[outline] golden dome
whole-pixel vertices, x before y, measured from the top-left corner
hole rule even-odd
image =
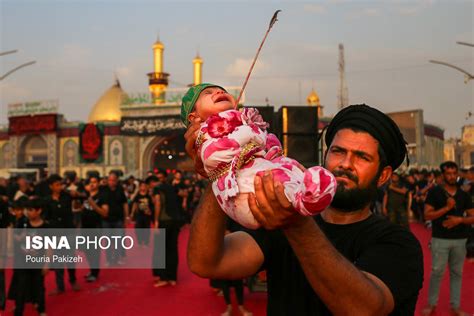
[[[121,119],[121,111],[120,107],[125,93],[122,89],[118,80],[117,80],[115,84],[108,89],[99,99],[94,106],[92,110],[89,115],[88,121],[93,122],[112,121],[119,122]]]
[[[307,104],[313,106],[320,106],[320,100],[318,95],[313,88],[310,94],[308,95],[307,100]]]

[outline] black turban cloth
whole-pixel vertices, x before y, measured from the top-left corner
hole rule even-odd
[[[366,132],[376,139],[382,148],[386,156],[388,164],[395,170],[402,164],[407,154],[406,142],[399,128],[391,118],[382,112],[365,104],[349,106],[339,111],[331,121],[327,128],[325,136],[325,144],[329,147],[338,131],[345,128]]]

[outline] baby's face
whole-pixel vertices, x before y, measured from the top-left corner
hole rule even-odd
[[[209,116],[228,110],[235,108],[235,100],[232,95],[221,89],[217,87],[210,87],[203,90],[199,96],[195,104],[194,112],[190,114],[190,120],[193,120],[194,117],[199,117],[203,121],[207,120]]]

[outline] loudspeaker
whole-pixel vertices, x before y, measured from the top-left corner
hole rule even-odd
[[[317,107],[309,106],[282,106],[279,110],[280,117],[281,123],[281,133],[286,134],[311,134],[318,133],[318,114]]]
[[[317,107],[307,106],[282,106],[278,112],[278,116],[280,131],[279,135],[283,146],[284,154],[287,156],[296,160],[306,167],[317,165],[319,162],[318,139],[318,116]]]
[[[247,106],[249,107],[256,108],[259,112],[265,122],[269,123],[269,128],[267,131],[271,133],[275,133],[275,126],[274,117],[275,115],[273,106]]]
[[[316,166],[319,162],[318,143],[317,134],[309,135],[300,135],[284,134],[281,140],[282,142],[284,152],[286,156],[296,160],[306,167]]]

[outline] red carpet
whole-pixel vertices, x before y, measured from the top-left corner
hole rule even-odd
[[[216,296],[210,288],[208,280],[201,279],[190,273],[185,262],[186,243],[189,235],[189,228],[184,228],[179,239],[180,257],[178,283],[177,287],[153,288],[151,270],[105,270],[101,271],[99,282],[92,284],[83,283],[83,276],[89,271],[85,270],[78,270],[78,279],[82,287],[80,292],[72,292],[68,286],[65,294],[53,297],[47,296],[46,308],[48,316],[65,315],[71,316],[80,315],[180,315],[220,315],[225,309],[224,298]],[[425,258],[425,282],[417,306],[417,312],[426,304],[426,300],[430,269],[430,253],[427,246],[430,238],[430,231],[425,229],[422,225],[414,224],[411,228],[422,244]],[[470,314],[474,314],[474,264],[465,262],[461,306]],[[250,293],[246,292],[246,307],[256,315],[265,315],[266,298],[264,293]],[[449,277],[445,276],[442,286],[437,315],[448,315],[449,305]],[[46,287],[48,292],[55,288],[54,273],[50,272],[46,279]],[[38,315],[33,310],[32,306],[28,305],[26,315]],[[11,301],[7,302],[7,311],[12,309],[15,304]],[[8,271],[8,284],[12,271]],[[233,315],[240,315],[236,311]]]

